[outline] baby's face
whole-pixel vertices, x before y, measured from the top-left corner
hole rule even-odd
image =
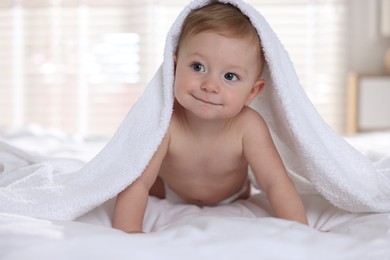
[[[213,32],[203,32],[187,38],[180,44],[178,53],[175,58],[176,64],[176,70],[174,87],[176,100],[186,109],[189,110],[199,117],[206,119],[224,119],[231,118],[238,114],[244,106],[249,104],[258,92],[258,87],[262,87],[264,83],[258,78],[260,67],[260,58],[252,42],[248,39],[234,38],[227,37]]]

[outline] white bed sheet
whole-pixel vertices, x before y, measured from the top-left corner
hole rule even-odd
[[[111,217],[115,201],[111,200],[75,221],[55,221],[38,219],[24,216],[0,213],[0,259],[163,259],[390,259],[390,213],[376,214],[352,214],[336,208],[317,195],[311,194],[302,195],[311,227],[279,219],[269,217],[267,200],[259,193],[244,201],[238,201],[229,205],[203,208],[191,205],[175,205],[165,200],[150,197],[144,225],[146,234],[131,235],[111,228]],[[55,156],[78,158],[83,161],[89,160],[104,144],[105,140],[87,142],[35,127],[15,132],[0,134],[0,139],[23,149]],[[376,158],[387,151],[385,144],[389,134],[377,142],[383,150],[375,148],[367,136],[364,142],[362,137],[351,137],[347,139],[351,144]]]
[[[370,158],[370,157],[374,158],[378,156],[390,156],[390,130],[388,131],[365,132],[347,136],[345,138],[349,143],[362,153],[366,155]]]
[[[321,198],[314,196],[304,196],[312,228],[288,221],[267,217],[267,213],[253,204],[256,200],[264,202],[260,195],[256,195],[249,201],[240,201],[226,206],[214,208],[202,208],[186,205],[174,205],[164,200],[150,198],[146,220],[146,230],[155,232],[137,235],[132,235],[110,228],[110,217],[113,201],[109,202],[76,221],[51,221],[15,215],[0,214],[0,259],[148,259],[390,259],[390,214],[350,214],[334,208]],[[329,230],[329,232],[318,231],[317,228]]]

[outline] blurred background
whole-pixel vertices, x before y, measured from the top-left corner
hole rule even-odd
[[[16,129],[30,125],[36,125],[74,135],[108,137],[112,135],[162,62],[166,33],[178,14],[189,1],[177,0],[0,0],[0,129]],[[390,0],[247,0],[264,15],[276,32],[288,51],[294,64],[301,82],[312,102],[329,125],[339,133],[345,134],[348,118],[346,105],[348,76],[352,73],[359,75],[378,75],[385,78],[384,85],[390,89],[390,80],[385,64],[386,53],[390,46]],[[390,111],[390,107],[381,110]]]

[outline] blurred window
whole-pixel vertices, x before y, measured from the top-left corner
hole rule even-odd
[[[15,128],[34,123],[50,128],[60,129],[69,134],[79,134],[89,136],[111,136],[141,93],[161,63],[166,34],[172,23],[187,1],[170,0],[1,0],[0,8],[0,128]],[[264,15],[274,29],[289,52],[303,86],[316,107],[328,123],[337,130],[341,130],[343,121],[344,79],[346,63],[347,19],[347,0],[247,0]]]

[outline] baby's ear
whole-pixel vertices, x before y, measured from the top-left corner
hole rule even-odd
[[[265,85],[265,80],[259,79],[254,84],[249,94],[245,103],[246,106],[248,106],[260,92],[261,92]]]

